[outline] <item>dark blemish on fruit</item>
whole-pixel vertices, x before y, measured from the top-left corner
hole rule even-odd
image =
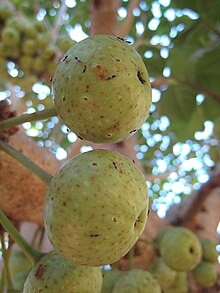
[[[77,60],[80,64],[81,62],[81,61],[78,57],[74,57],[76,61]]]
[[[63,96],[62,100],[64,103],[65,99],[65,96]]]
[[[87,68],[86,64],[85,66],[84,64],[84,68],[82,72],[85,73]]]
[[[141,75],[142,73],[141,74],[138,70],[137,76],[140,81],[142,84],[146,83],[146,80],[143,79]]]
[[[120,62],[121,60],[120,59],[116,59],[116,61]]]
[[[40,264],[38,268],[37,269],[36,274],[35,272],[35,277],[40,280],[41,280],[46,270],[46,266],[41,264]]]
[[[66,61],[66,60],[68,57],[68,55],[65,55],[61,60],[62,62]]]
[[[101,79],[106,79],[107,70],[101,65],[99,63],[97,66],[96,64],[95,70],[96,68],[97,76]]]
[[[94,162],[93,161],[92,166],[97,166],[97,164],[98,163]]]
[[[131,44],[133,42],[125,40],[126,43]]]
[[[93,237],[97,237],[101,235],[97,234],[91,234],[88,236]]]
[[[87,97],[83,97],[83,98],[86,102],[88,99]]]
[[[120,41],[125,41],[124,38],[118,37],[117,35],[117,39],[122,40]]]
[[[53,80],[52,76],[51,78],[50,76],[50,82],[54,81]]]
[[[115,162],[113,162],[113,165],[116,170],[117,170],[117,166]]]
[[[133,133],[137,131],[135,128],[134,130],[130,131],[130,133]]]
[[[67,128],[67,132],[70,132],[70,129]]]
[[[135,160],[133,160],[132,161],[135,165]]]
[[[80,136],[76,136],[81,140],[82,140],[84,139]]]
[[[51,201],[53,201],[53,197],[52,196]]]
[[[66,202],[63,202],[63,206],[66,206]]]
[[[147,215],[149,216],[150,212],[150,209],[148,209],[148,211]]]
[[[116,77],[116,75],[113,75],[106,78],[106,80],[108,80],[112,79]]]

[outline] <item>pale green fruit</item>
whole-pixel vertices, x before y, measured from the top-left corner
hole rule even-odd
[[[80,42],[77,43],[67,51],[64,57],[58,65],[53,81],[53,85],[54,101],[58,114],[67,126],[79,136],[88,141],[109,143],[122,141],[133,135],[141,126],[145,122],[148,115],[151,102],[151,88],[146,68],[140,56],[133,47],[117,37],[109,35],[93,35]]]
[[[106,271],[104,272],[102,288],[101,293],[112,293],[113,289],[114,286],[116,282],[122,273],[121,271],[117,270],[109,270],[111,271]]]
[[[202,250],[202,256],[203,260],[208,261],[214,263],[216,262],[218,257],[218,253],[216,249],[216,242],[209,238],[205,238],[201,240]]]
[[[56,55],[56,48],[53,46],[48,46],[42,53],[42,57],[43,57],[47,60],[52,60]]]
[[[103,280],[101,270],[100,268],[96,268],[83,266],[79,266],[72,262],[70,262],[58,254],[54,251],[53,251],[43,256],[35,265],[30,272],[28,276],[24,285],[23,293],[31,293],[35,292],[50,293],[96,293],[101,292],[102,282]]]
[[[75,44],[76,44],[76,41],[72,40],[70,37],[66,37],[64,38],[63,38],[59,40],[58,41],[57,45],[60,50],[64,53],[68,50]]]
[[[25,26],[23,32],[25,37],[28,38],[35,38],[37,34],[37,32],[33,23],[27,22],[26,21]]]
[[[17,46],[18,45],[20,40],[20,36],[19,31],[12,27],[6,27],[2,30],[1,35],[2,41],[4,42],[6,46],[13,47]]]
[[[155,239],[155,242],[159,245],[160,245],[165,234],[169,231],[175,227],[169,226],[164,226],[166,227],[162,227],[159,231]]]
[[[6,27],[12,27],[19,31],[19,32],[23,32],[25,28],[26,23],[27,22],[22,19],[16,16],[14,16],[9,18],[8,18],[6,23]]]
[[[163,288],[163,292],[166,293],[187,293],[188,291],[188,285],[187,276],[186,272],[177,272],[175,279],[171,286],[167,288]]]
[[[11,278],[14,289],[18,290],[22,290],[23,288],[24,283],[30,270],[32,266],[32,263],[22,251],[14,251],[16,252],[12,252],[12,253],[10,256],[8,265]]]
[[[37,49],[36,46],[36,41],[32,39],[27,39],[23,41],[22,46],[22,52],[26,55],[31,56],[35,55]]]
[[[124,272],[118,279],[113,289],[112,293],[161,293],[161,288],[158,282],[157,281],[150,272],[139,269],[134,269],[127,272]]]
[[[29,56],[24,55],[19,59],[19,63],[22,70],[26,71],[30,71],[33,66],[33,58]]]
[[[10,17],[12,16],[12,12],[9,7],[2,5],[1,4],[0,11],[0,21],[5,21]]]
[[[156,278],[162,289],[165,288],[169,287],[174,282],[176,275],[176,271],[173,270],[169,267],[166,264],[163,260],[162,258],[159,258],[155,260],[149,270],[154,276]]]
[[[34,72],[38,74],[43,72],[47,68],[48,62],[46,59],[41,56],[37,56],[39,57],[34,58],[33,67]]]
[[[201,262],[201,263],[197,265],[195,269],[193,271],[193,275],[196,282],[199,286],[207,288],[211,287],[216,283],[217,279],[217,270],[215,264],[208,262]]]
[[[45,32],[47,29],[45,23],[41,21],[37,21],[37,20],[33,22],[35,29],[39,32]]]
[[[181,227],[177,227],[179,228],[174,228],[166,233],[163,238],[160,247],[160,253],[163,259],[168,266],[173,269],[177,271],[186,271],[190,270],[196,266],[199,262],[201,258],[201,246],[200,242],[194,233],[188,229]]]
[[[57,250],[65,257],[81,265],[99,266],[116,262],[131,249],[136,242],[143,231],[147,220],[148,202],[148,194],[145,179],[137,167],[131,160],[116,152],[104,150],[94,150],[79,155],[66,162],[53,178],[50,183],[46,197],[44,215],[45,227],[49,238],[53,246]]]
[[[37,48],[41,49],[45,49],[48,45],[49,44],[50,36],[46,33],[40,33],[42,34],[38,34],[36,40]]]

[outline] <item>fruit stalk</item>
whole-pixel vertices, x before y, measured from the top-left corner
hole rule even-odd
[[[32,172],[41,180],[48,185],[50,182],[53,176],[51,175],[40,167],[35,164],[35,163],[25,156],[20,152],[16,150],[12,147],[0,140],[0,149],[2,150],[14,158],[22,164],[28,169]]]
[[[0,131],[26,122],[30,122],[33,121],[46,119],[55,116],[57,116],[57,112],[54,106],[52,106],[44,110],[28,114],[25,114],[15,117],[5,120],[1,121],[0,124]]]
[[[3,227],[10,235],[13,239],[26,255],[33,263],[34,264],[42,255],[42,253],[31,246],[22,236],[16,229],[12,223],[10,221],[2,210],[1,208],[0,211],[0,222]]]

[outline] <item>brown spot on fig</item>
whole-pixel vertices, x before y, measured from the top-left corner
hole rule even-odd
[[[46,270],[46,265],[43,265],[41,263],[37,269],[35,276],[38,280],[41,280],[42,279],[44,274]]]

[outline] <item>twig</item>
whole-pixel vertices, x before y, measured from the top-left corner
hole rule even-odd
[[[15,117],[5,120],[1,121],[0,124],[0,131],[10,127],[18,125],[23,123],[28,122],[39,120],[43,120],[54,116],[57,116],[57,112],[54,106],[52,106],[44,110],[35,112],[30,114],[25,114]]]
[[[208,96],[213,99],[219,103],[220,103],[220,96],[206,89],[195,83],[187,82],[187,85],[191,86],[191,87],[199,92]]]
[[[67,9],[67,7],[65,3],[65,1],[61,1],[61,4],[58,11],[55,22],[51,30],[52,42],[53,45],[56,41],[59,34],[60,29],[62,22],[62,18],[65,13]]]
[[[123,38],[125,36],[129,33],[131,27],[134,19],[134,15],[133,12],[134,8],[138,7],[140,2],[140,0],[131,0],[129,5],[128,6],[127,11],[127,15],[123,22],[121,26],[121,28],[119,28],[118,35]]]

